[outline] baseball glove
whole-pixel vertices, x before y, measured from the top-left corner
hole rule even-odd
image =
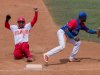
[[[100,28],[98,28],[97,31],[97,36],[99,39],[100,35]]]
[[[12,17],[8,14],[7,16],[6,14],[6,22],[8,22],[11,18]]]

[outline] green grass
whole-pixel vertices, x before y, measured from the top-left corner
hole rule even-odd
[[[79,12],[82,11],[86,12],[88,14],[88,18],[86,24],[90,29],[96,29],[100,27],[100,20],[99,22],[100,16],[99,17],[100,9],[100,0],[43,0],[46,5],[48,8],[48,9],[57,25],[61,26],[60,27],[65,24],[71,19],[74,18],[76,18]],[[87,34],[86,32],[82,31],[81,31],[79,35],[79,37],[83,40],[85,40],[92,41],[100,43],[100,37],[99,40],[96,36],[96,35]]]

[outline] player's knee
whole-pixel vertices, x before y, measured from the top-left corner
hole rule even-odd
[[[76,42],[79,44],[77,45],[81,45],[81,41]]]
[[[62,50],[66,47],[63,45],[61,45],[60,48]]]
[[[76,45],[80,46],[81,45],[81,41],[80,41],[76,42],[75,46]]]
[[[22,59],[23,57],[23,55],[22,54],[14,53],[14,58],[17,59]]]

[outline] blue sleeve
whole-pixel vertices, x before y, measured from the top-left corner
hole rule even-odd
[[[82,26],[82,30],[84,30],[88,33],[92,34],[96,34],[96,31],[88,28],[89,27],[84,26],[83,28]]]
[[[86,31],[86,32],[90,29],[88,27],[84,26],[80,29]]]
[[[87,32],[91,34],[96,34],[96,31],[95,30],[89,29]]]
[[[74,39],[74,37],[70,32],[69,30],[65,32],[66,35],[67,33],[67,35],[70,39]]]
[[[70,29],[67,25],[65,32],[65,33],[70,39],[74,39],[74,37],[69,30]]]

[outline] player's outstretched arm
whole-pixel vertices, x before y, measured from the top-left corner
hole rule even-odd
[[[100,36],[100,28],[99,28],[96,30],[89,29],[88,32],[88,33],[93,34],[97,34],[98,39]]]
[[[85,26],[81,29],[83,30],[90,34],[97,34],[96,30],[90,29],[86,26]]]
[[[33,18],[31,22],[31,26],[33,27],[37,20],[38,16],[38,8],[33,8],[35,12],[34,18]]]
[[[98,33],[94,30],[90,29],[86,31],[89,33],[92,34],[96,34]]]
[[[6,14],[5,26],[6,28],[10,29],[10,26],[9,21],[11,18],[12,17],[8,14],[7,16]]]

